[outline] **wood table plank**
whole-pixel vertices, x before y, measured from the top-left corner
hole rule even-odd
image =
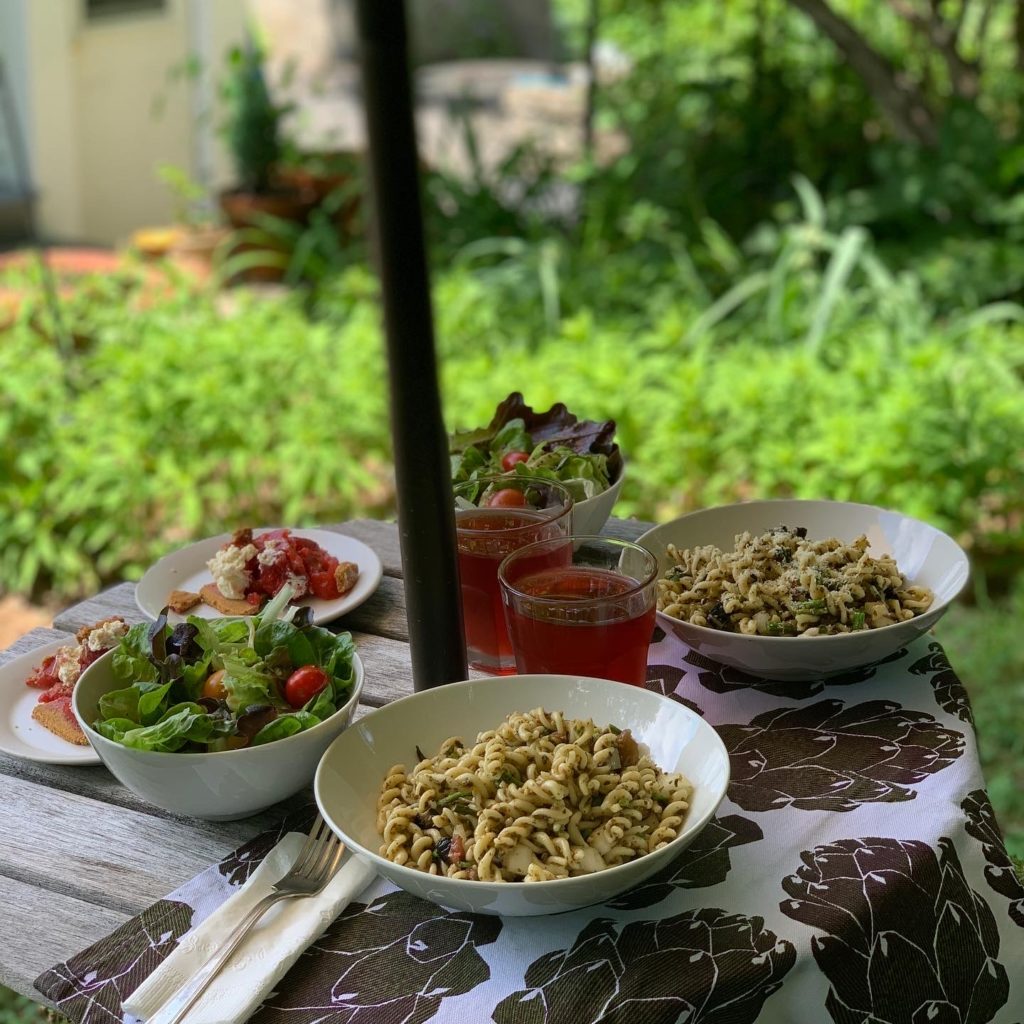
[[[0,651],[0,666],[41,646],[56,640],[65,641],[69,640],[67,633],[59,630],[42,627],[37,627],[17,639],[8,647]]]
[[[374,594],[358,608],[327,625],[334,630],[359,630],[408,642],[408,634],[403,583],[396,578],[385,576]],[[110,616],[119,615],[130,624],[146,621],[147,617],[137,608],[134,597],[134,583],[121,583],[63,610],[54,617],[55,629],[72,632]]]
[[[45,969],[68,958],[123,925],[129,916],[116,910],[91,904],[0,875],[0,904],[5,908],[0,920],[0,983],[40,1003],[44,999],[32,986],[33,980]]]
[[[0,856],[0,874],[29,885],[128,914],[134,915],[260,832],[262,823],[252,818],[236,822],[169,821],[72,793],[56,791],[28,781],[7,777],[4,781],[4,799],[0,803],[0,833],[5,836]]]

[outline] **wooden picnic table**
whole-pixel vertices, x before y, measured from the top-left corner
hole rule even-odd
[[[249,819],[224,823],[177,817],[145,803],[120,784],[104,766],[64,766],[36,763],[0,753],[0,907],[0,983],[40,1002],[31,982],[46,968],[93,943],[244,842],[280,821],[286,811],[311,799],[311,789]],[[325,528],[355,537],[372,547],[382,560],[384,573],[379,589],[367,602],[332,625],[352,632],[365,668],[365,681],[357,716],[413,692],[398,531],[395,523],[357,520]],[[0,663],[76,632],[81,627],[116,613],[132,623],[146,620],[134,601],[134,583],[121,583],[56,615],[53,628],[33,629],[0,654]],[[610,536],[633,540],[651,525],[637,521],[612,519],[603,531]]]

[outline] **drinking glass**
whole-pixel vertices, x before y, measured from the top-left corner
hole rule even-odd
[[[495,674],[511,674],[516,670],[497,581],[498,566],[510,552],[538,541],[552,542],[553,546],[538,556],[537,566],[567,564],[571,557],[571,546],[566,539],[571,531],[572,495],[565,487],[554,481],[520,475],[480,478],[454,486],[458,559],[467,654],[470,667]]]
[[[520,673],[576,674],[611,679],[638,686],[645,684],[647,654],[655,623],[657,560],[647,549],[630,542],[593,536],[572,538],[570,557],[565,559],[566,545],[546,540],[530,544],[509,554],[501,563],[498,574],[516,665]]]

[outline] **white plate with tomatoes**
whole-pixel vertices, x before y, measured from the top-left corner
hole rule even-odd
[[[99,756],[89,744],[80,745],[58,736],[33,719],[33,712],[43,691],[27,685],[27,681],[48,658],[56,654],[61,647],[74,644],[74,637],[69,635],[67,639],[54,641],[18,656],[0,667],[0,751],[28,760],[44,763],[68,765],[97,765],[101,763]]]
[[[377,554],[364,543],[346,535],[327,530],[311,528],[287,528],[291,541],[312,542],[323,554],[318,554],[310,545],[292,545],[287,553],[292,575],[298,575],[301,568],[308,582],[323,592],[323,587],[316,586],[325,571],[329,573],[332,561],[354,563],[360,572],[354,586],[337,597],[319,597],[313,592],[296,598],[294,603],[311,608],[313,622],[319,624],[330,622],[359,606],[371,596],[379,585],[383,572],[382,564]],[[138,607],[149,618],[156,619],[167,605],[173,591],[183,591],[198,594],[204,586],[215,582],[207,564],[218,551],[232,542],[233,534],[223,534],[194,543],[167,555],[152,566],[136,585],[135,596]],[[222,617],[225,613],[202,601],[182,614],[168,612],[169,622],[181,621],[189,615],[211,618]],[[282,528],[253,529],[254,538],[282,533]],[[271,587],[281,581],[254,579],[253,587],[269,582]],[[264,601],[252,604],[252,615],[258,612]],[[252,567],[257,574],[264,571],[253,559]]]

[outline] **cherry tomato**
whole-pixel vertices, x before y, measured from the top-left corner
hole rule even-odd
[[[487,506],[492,507],[526,507],[527,503],[525,497],[521,491],[511,488],[506,488],[494,492],[486,502]]]
[[[204,682],[201,696],[218,700],[226,699],[227,695],[226,689],[224,685],[225,670],[222,669],[211,674]]]
[[[314,665],[306,665],[294,671],[285,683],[284,694],[285,698],[292,707],[297,709],[302,707],[317,694],[327,686],[329,678],[322,669]]]
[[[531,453],[523,451],[512,451],[507,453],[502,457],[501,462],[502,469],[507,472],[511,471],[515,465],[528,461]]]

